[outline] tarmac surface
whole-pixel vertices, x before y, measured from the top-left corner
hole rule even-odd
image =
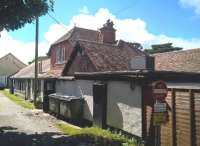
[[[1,93],[0,94],[0,146],[89,146],[86,144],[84,144],[77,140],[73,139],[68,136],[61,134],[63,133],[56,128],[56,124],[59,120],[48,114],[44,113],[40,110],[29,110],[17,105],[13,102],[11,101]]]

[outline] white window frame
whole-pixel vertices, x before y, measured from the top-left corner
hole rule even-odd
[[[61,64],[65,62],[65,48],[63,47],[61,47],[57,49],[56,52],[56,64]]]

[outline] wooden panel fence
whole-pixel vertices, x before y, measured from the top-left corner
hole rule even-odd
[[[168,122],[160,127],[160,145],[163,146],[200,146],[200,89],[180,89],[170,88],[166,99],[168,106]],[[147,146],[153,146],[154,144],[154,129],[151,120],[152,112],[149,112],[147,104],[146,105],[146,113],[147,119],[146,117],[147,122],[146,125],[148,130],[146,132],[150,135],[147,139]],[[152,124],[149,126],[148,122]],[[151,119],[150,121],[148,120]]]
[[[160,142],[161,146],[200,146],[200,95],[199,90],[195,90],[189,89],[188,90],[184,89],[169,89],[169,92],[167,97],[167,101],[169,108],[169,120],[166,124],[161,126],[160,136],[161,140]]]

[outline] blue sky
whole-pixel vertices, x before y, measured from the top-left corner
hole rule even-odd
[[[200,0],[128,0],[89,0],[78,0],[74,1],[60,0],[56,0],[54,11],[49,13],[56,18],[62,25],[58,24],[47,15],[40,18],[40,39],[41,55],[44,55],[48,51],[49,45],[68,30],[75,24],[78,26],[92,29],[96,29],[103,25],[105,19],[110,18],[113,20],[117,29],[117,38],[133,42],[136,41],[142,43],[146,48],[152,44],[157,43],[173,42],[177,46],[188,48],[200,47],[200,29],[198,29],[200,25]],[[25,62],[32,59],[34,56],[33,51],[34,47],[35,31],[35,24],[28,24],[24,27],[14,32],[6,32],[2,33],[2,37],[0,40],[0,48],[1,56],[10,50],[15,55],[20,58]],[[13,49],[10,49],[7,45],[6,49],[2,44],[4,39],[11,44],[17,44],[10,47]],[[28,48],[32,49],[21,50],[17,52],[17,45],[20,47]],[[18,52],[23,51],[23,54]]]

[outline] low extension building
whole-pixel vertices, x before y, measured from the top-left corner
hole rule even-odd
[[[22,69],[14,75],[11,77],[13,81],[14,93],[18,95],[19,95],[25,99],[30,100],[32,101],[34,97],[34,78],[35,68],[35,64],[34,62]],[[55,86],[55,82],[54,80],[55,76],[50,73],[50,59],[47,57],[39,57],[38,62],[38,78],[37,89],[38,99],[42,101],[44,96],[46,95],[47,87],[50,88],[47,90],[52,90],[54,91]]]

